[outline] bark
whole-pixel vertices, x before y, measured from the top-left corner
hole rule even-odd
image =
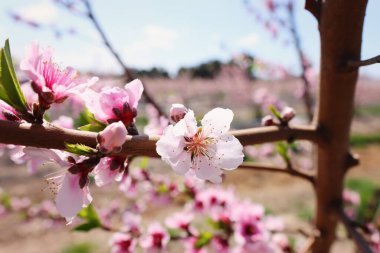
[[[320,23],[321,51],[321,75],[319,101],[319,113],[317,121],[319,129],[322,129],[327,143],[318,146],[318,170],[316,190],[317,205],[316,216],[316,227],[321,231],[321,236],[316,239],[313,253],[325,253],[329,251],[335,238],[335,232],[338,219],[334,210],[342,204],[342,193],[344,176],[348,165],[347,160],[349,156],[349,135],[353,112],[355,89],[359,71],[345,72],[341,69],[348,60],[360,60],[363,23],[367,0],[325,0],[322,4]]]

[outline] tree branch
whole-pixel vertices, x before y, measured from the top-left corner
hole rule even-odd
[[[315,183],[315,179],[314,175],[309,174],[301,172],[298,170],[291,167],[287,168],[288,167],[276,167],[272,165],[254,163],[250,163],[246,162],[239,166],[240,169],[249,169],[261,171],[265,171],[279,173],[285,173],[290,175],[293,176],[299,177],[306,180],[310,182],[314,185]]]
[[[380,55],[379,55],[372,58],[370,58],[366,60],[352,60],[348,61],[346,66],[351,69],[356,69],[363,66],[366,66],[374,64],[380,63]]]
[[[49,123],[45,123],[40,125],[25,123],[20,123],[0,120],[0,143],[28,146],[43,148],[65,150],[65,143],[80,143],[95,148],[97,143],[96,140],[97,133],[92,132],[67,129],[58,127]],[[244,145],[250,145],[273,141],[301,139],[308,140],[315,142],[319,142],[321,138],[315,128],[302,126],[289,128],[280,128],[271,126],[234,131],[230,132]],[[156,146],[159,136],[154,136],[139,135],[135,136],[129,136],[123,147],[122,151],[117,155],[147,156],[152,157],[158,157],[156,150]]]
[[[336,213],[339,219],[345,227],[348,232],[354,241],[361,253],[374,253],[369,246],[367,242],[363,237],[356,229],[353,222],[350,219],[341,208],[336,209]]]
[[[105,46],[114,57],[122,68],[125,76],[127,80],[125,81],[129,82],[135,79],[136,78],[121,58],[119,54],[116,52],[115,48],[111,45],[110,41],[103,30],[93,12],[92,6],[88,0],[83,0],[85,6],[87,10],[87,15],[86,15],[93,25],[101,37]],[[144,89],[143,94],[147,102],[153,105],[161,116],[167,117],[166,115],[159,105],[149,93],[146,89]]]

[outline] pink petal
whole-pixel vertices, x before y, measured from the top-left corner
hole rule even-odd
[[[202,126],[202,129],[205,135],[211,137],[216,137],[220,136],[224,134],[230,129],[230,125],[232,121],[234,115],[232,111],[230,109],[216,108],[206,114],[203,118],[201,122]]]

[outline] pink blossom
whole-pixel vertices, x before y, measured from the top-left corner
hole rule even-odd
[[[123,222],[123,230],[127,231],[132,234],[137,235],[141,234],[140,233],[141,220],[141,216],[137,214],[130,212],[128,212],[128,211],[124,213],[122,218]]]
[[[111,246],[111,252],[114,253],[131,253],[135,252],[136,245],[137,243],[135,239],[129,234],[123,233],[115,233],[111,238],[109,241],[109,245]]]
[[[175,123],[176,123],[185,117],[185,116],[188,111],[188,110],[184,105],[180,104],[173,104],[170,110],[170,119]]]
[[[63,169],[46,176],[46,182],[48,183],[48,187],[55,195],[55,202],[59,213],[69,221],[84,207],[88,205],[92,201],[87,184],[83,184],[83,179],[86,179],[88,172],[72,174],[68,169]],[[74,164],[68,162],[68,153],[62,151],[34,148],[29,147],[24,149],[25,154],[30,157],[36,157],[43,160],[57,163],[63,167],[68,168]]]
[[[295,117],[296,114],[294,109],[290,107],[286,106],[281,112],[281,117],[283,121],[288,122]]]
[[[149,104],[146,107],[147,117],[148,115],[149,122],[144,128],[144,133],[148,135],[162,135],[165,128],[168,126],[169,122],[167,118],[163,116],[160,116],[157,110],[153,105]]]
[[[0,100],[0,120],[20,121],[21,121],[21,119],[16,110],[12,107],[2,100]]]
[[[81,189],[80,182],[82,176],[80,173],[74,174],[65,171],[64,173],[56,173],[52,175],[46,179],[50,186],[50,189],[56,194],[55,201],[57,208],[58,212],[70,222],[79,211],[91,203],[92,199],[87,184]]]
[[[361,199],[359,193],[351,190],[345,189],[344,188],[343,195],[343,199],[345,203],[350,204],[356,206],[358,206],[360,203]]]
[[[243,161],[243,147],[235,137],[228,133],[233,116],[233,112],[228,109],[216,108],[207,113],[201,121],[203,127],[198,127],[192,109],[175,126],[171,125],[166,128],[163,135],[157,143],[157,152],[162,158],[167,163],[171,166],[174,171],[180,174],[184,174],[190,170],[194,170],[197,177],[219,184],[222,180],[222,169],[230,170],[238,167]]]
[[[97,139],[99,146],[99,150],[103,153],[105,154],[113,152],[120,152],[122,146],[127,139],[128,132],[126,128],[122,122],[118,121],[109,125],[102,131],[98,133]]]
[[[32,81],[33,90],[38,93],[41,102],[43,102],[47,106],[52,103],[61,103],[71,94],[78,93],[96,82],[98,78],[93,78],[84,83],[76,83],[75,80],[77,73],[72,67],[68,67],[62,71],[56,62],[53,61],[53,50],[49,48],[41,50],[37,42],[33,42],[27,49],[27,57],[20,62],[20,69],[24,71]]]
[[[91,89],[87,89],[83,96],[87,107],[91,113],[93,113],[96,119],[106,124],[114,122],[121,121],[127,126],[134,122],[134,118],[136,117],[137,113],[136,109],[139,101],[141,97],[143,90],[143,86],[140,80],[136,79],[131,82],[125,85],[124,89],[117,87],[105,87],[98,93]]]
[[[200,248],[196,247],[196,242],[198,241],[198,237],[190,237],[184,240],[185,253],[207,253],[207,251],[204,246]]]
[[[189,230],[190,226],[190,224],[194,218],[194,216],[192,213],[188,212],[180,212],[172,215],[165,220],[165,224],[168,228],[175,229],[181,229],[187,231]]]
[[[115,180],[116,181],[121,181],[122,177],[125,167],[124,162],[125,164],[125,157],[106,157],[101,159],[98,165],[94,168],[95,180],[96,185],[100,187],[108,184]],[[125,129],[124,124],[123,127]]]
[[[148,228],[148,233],[141,238],[140,242],[140,246],[146,250],[146,252],[154,252],[151,250],[160,250],[165,249],[170,239],[170,237],[166,230],[158,223],[152,223]]]

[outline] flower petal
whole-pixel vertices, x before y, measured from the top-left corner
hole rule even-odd
[[[136,108],[140,99],[144,89],[143,86],[143,85],[139,79],[136,79],[126,84],[125,87],[126,91],[129,93],[130,97],[130,106],[134,108]]]
[[[198,129],[197,124],[197,122],[195,118],[194,113],[192,110],[189,110],[186,114],[184,118],[177,123],[174,127],[173,131],[176,136],[180,136],[193,137],[196,133]]]
[[[236,139],[233,135],[227,134],[218,139],[218,141],[216,144],[216,152],[215,156],[217,161],[219,162],[219,166],[224,169],[234,169],[238,167],[243,161],[244,156],[243,151],[243,147],[237,138]]]
[[[72,217],[76,215],[84,206],[91,202],[92,198],[87,191],[86,187],[82,190],[79,185],[80,175],[76,175],[69,173],[64,174],[64,178],[55,200],[58,212],[65,217]]]
[[[213,183],[221,183],[222,181],[222,174],[223,174],[221,170],[217,165],[215,161],[204,156],[201,156],[196,159],[194,165],[193,163],[193,168],[195,171],[196,176],[201,179],[207,180]]]
[[[220,136],[224,134],[230,129],[230,125],[232,121],[234,115],[232,111],[230,109],[216,108],[206,114],[203,118],[201,122],[202,126],[202,129],[205,135],[211,137],[216,137]]]

